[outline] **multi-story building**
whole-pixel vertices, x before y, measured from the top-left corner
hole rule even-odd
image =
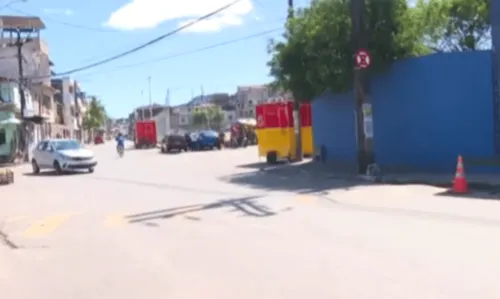
[[[58,91],[56,97],[58,104],[62,106],[62,111],[64,123],[64,133],[58,133],[60,135],[71,138],[75,138],[80,140],[84,139],[82,127],[83,123],[83,116],[86,110],[87,102],[85,98],[85,94],[81,91],[77,82],[67,77],[60,79],[54,79],[50,82],[54,89]]]
[[[55,107],[53,98],[55,91],[50,85],[51,69],[53,65],[49,58],[49,53],[47,45],[40,37],[40,31],[46,28],[44,24],[38,17],[6,16],[0,16],[0,44],[4,45],[0,49],[0,57],[1,61],[0,70],[0,76],[10,80],[19,81],[20,75],[18,64],[17,45],[19,35],[22,45],[21,52],[23,57],[21,62],[23,70],[22,76],[25,80],[25,88],[29,89],[33,98],[34,115],[32,119],[33,143],[52,134],[52,125],[55,119]]]
[[[24,151],[26,145],[21,142],[22,138],[19,119],[21,108],[21,102],[18,84],[4,78],[0,78],[0,122],[3,124],[0,128],[0,163],[5,162],[13,162],[17,156],[17,153]],[[24,116],[27,117],[34,117],[32,96],[28,90],[24,90],[25,103]]]
[[[173,107],[173,114],[177,115],[178,123],[178,129],[185,129],[189,127],[191,123],[192,119],[193,106],[192,105],[188,103],[189,104],[184,104]]]
[[[267,102],[269,95],[269,91],[267,85],[255,85],[253,86],[238,86],[237,88],[235,104],[237,117],[242,118],[251,118],[255,117],[255,106],[261,103]]]

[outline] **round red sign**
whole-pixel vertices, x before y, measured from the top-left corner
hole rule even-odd
[[[367,68],[369,67],[371,63],[371,59],[370,55],[367,50],[366,50],[361,49],[356,52],[355,60],[356,64],[356,67],[361,68]]]

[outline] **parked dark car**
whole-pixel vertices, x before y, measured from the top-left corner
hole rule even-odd
[[[169,135],[164,137],[161,144],[161,152],[163,153],[167,153],[173,151],[171,150],[184,151],[188,151],[188,144],[187,144],[185,136],[181,135],[177,135],[173,134],[174,135]]]

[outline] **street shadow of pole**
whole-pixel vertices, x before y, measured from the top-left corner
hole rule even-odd
[[[186,215],[190,213],[225,208],[232,208],[229,212],[242,212],[244,216],[259,217],[267,217],[276,215],[276,213],[266,206],[258,203],[256,200],[261,196],[249,196],[240,198],[225,200],[219,200],[205,204],[189,205],[164,209],[145,212],[126,216],[128,223],[138,223],[156,220],[169,219],[178,216]]]

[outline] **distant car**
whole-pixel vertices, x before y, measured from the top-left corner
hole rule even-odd
[[[185,136],[181,135],[172,134],[164,137],[161,144],[161,152],[163,153],[167,153],[173,151],[171,150],[176,150],[180,152],[183,151],[188,151],[188,145]]]
[[[101,135],[96,135],[98,136],[95,136],[94,140],[94,144],[100,144],[104,143],[104,141]]]
[[[59,175],[66,171],[72,171],[86,169],[92,173],[97,163],[97,162],[92,151],[83,147],[77,140],[71,139],[50,139],[39,142],[33,152],[33,157],[31,161],[33,173],[37,174],[44,169],[54,169]]]
[[[197,139],[193,141],[193,147],[198,150],[209,149],[221,149],[222,146],[221,141],[217,132],[208,130],[209,131],[203,131],[198,133],[197,135]]]

